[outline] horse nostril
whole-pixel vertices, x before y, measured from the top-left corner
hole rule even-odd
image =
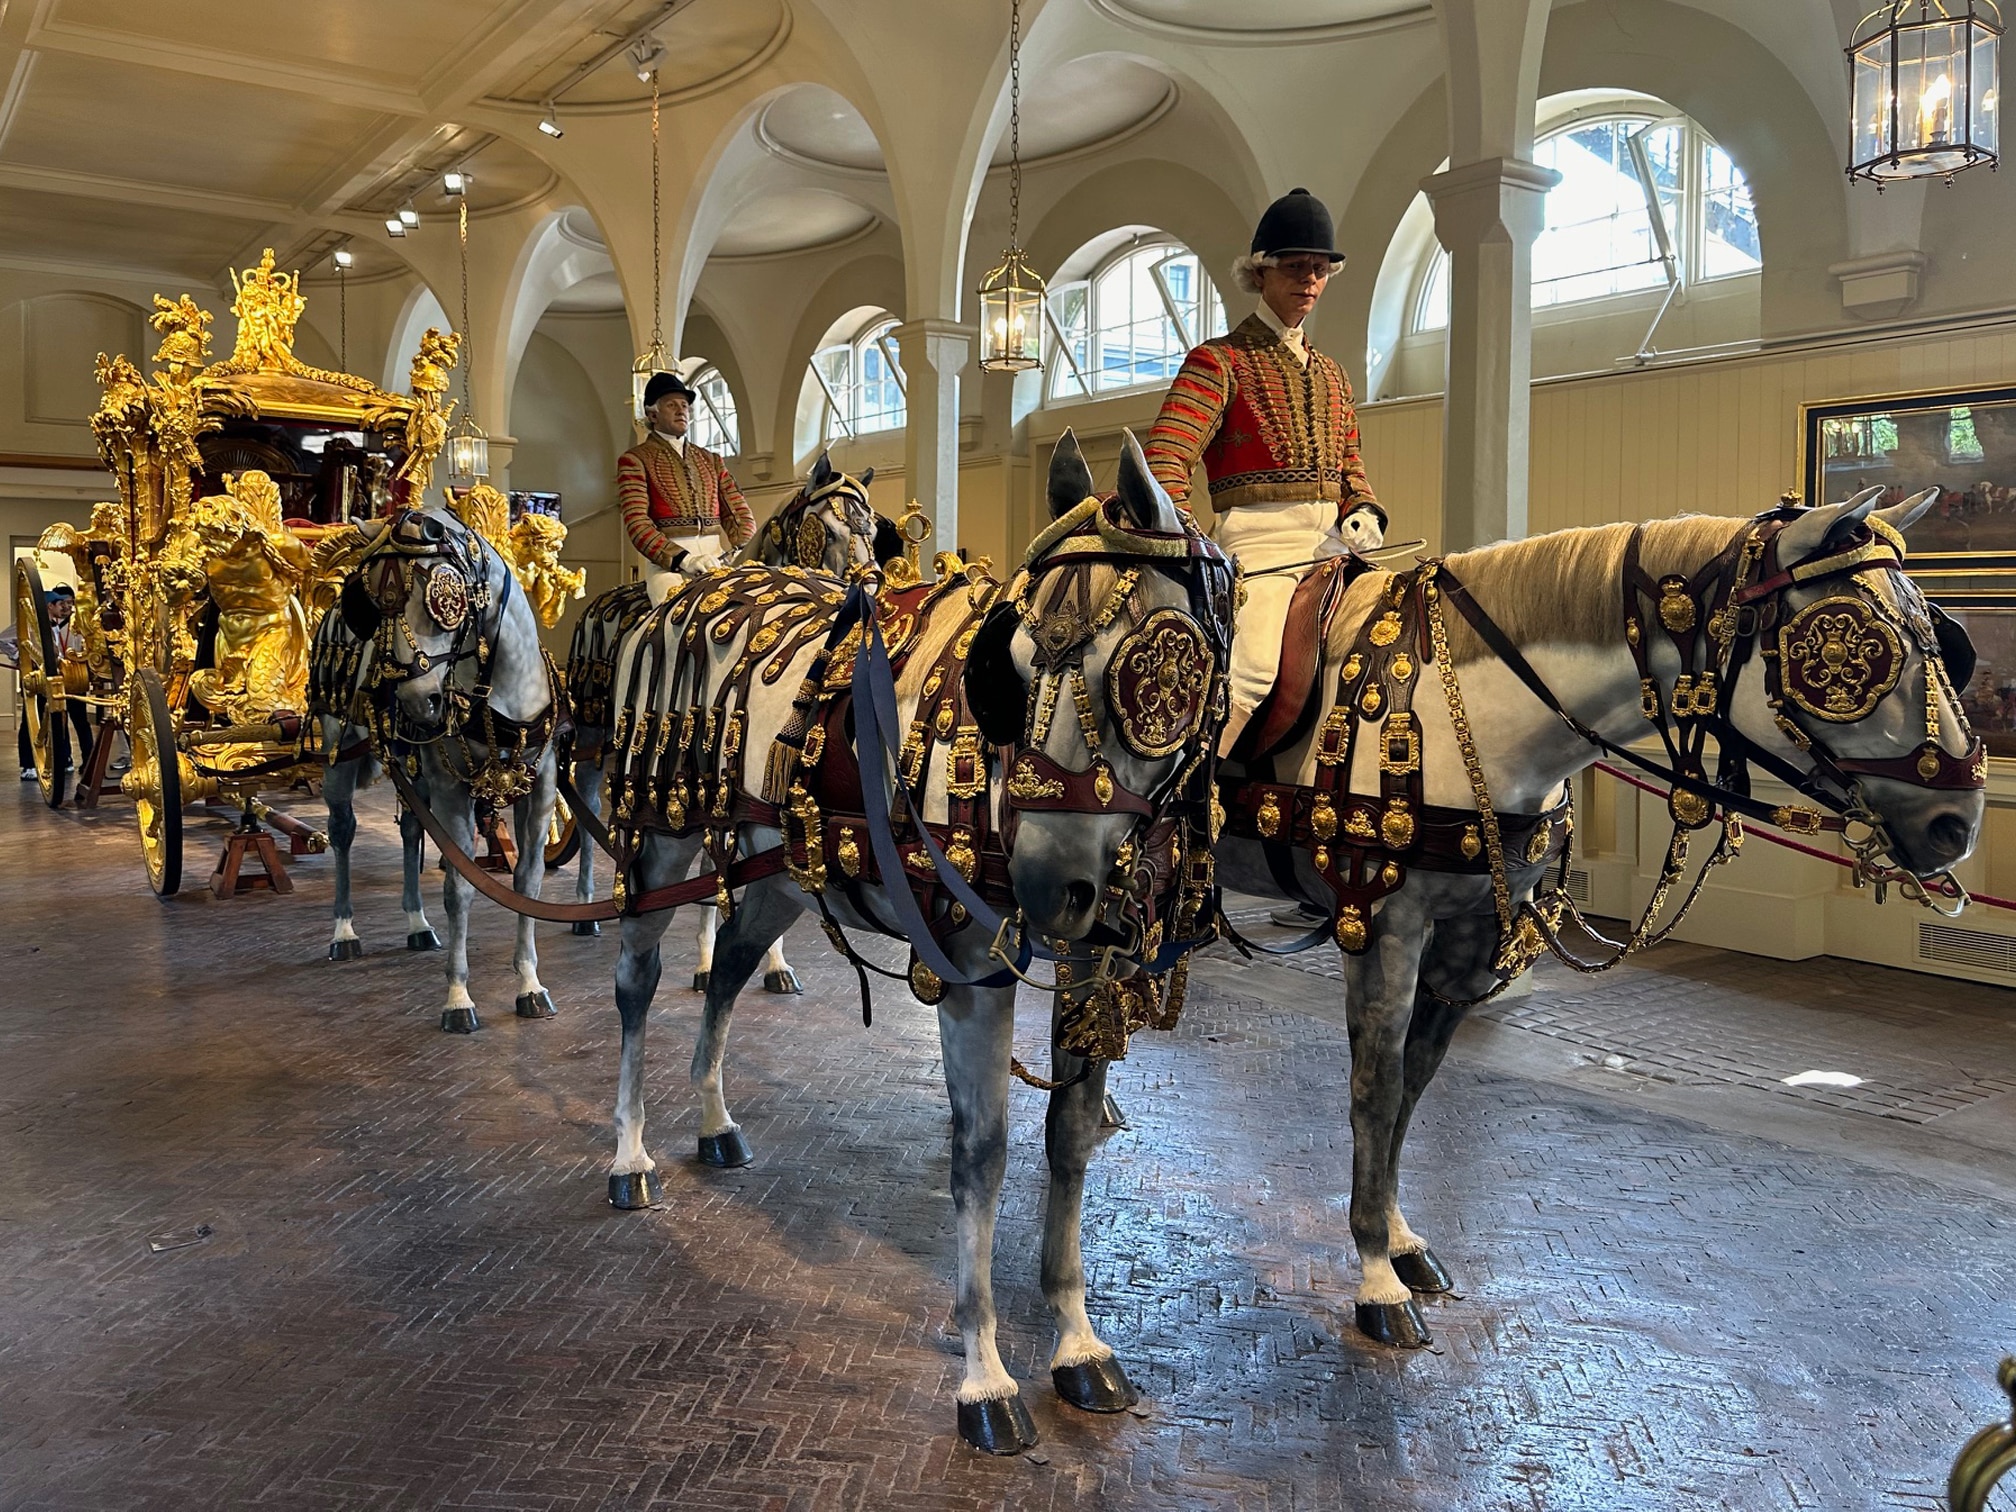
[[[1970,825],[1960,816],[1950,812],[1939,815],[1928,825],[1928,837],[1938,854],[1946,858],[1958,857],[1966,850],[1970,837]]]
[[[1097,891],[1093,884],[1081,878],[1070,883],[1066,889],[1066,897],[1070,912],[1075,915],[1089,913],[1097,899]]]

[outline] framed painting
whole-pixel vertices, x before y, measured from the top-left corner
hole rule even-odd
[[[1866,488],[1884,488],[1886,503],[1932,487],[1940,491],[1937,503],[1907,532],[1912,576],[1946,609],[2016,608],[2016,384],[1988,389],[1948,389],[1800,405],[1800,480],[1807,502],[1838,502]]]

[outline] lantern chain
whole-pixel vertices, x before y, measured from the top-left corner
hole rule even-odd
[[[468,197],[466,189],[458,201],[458,224],[461,284],[461,324],[462,346],[460,354],[465,423],[472,419],[473,405],[470,374],[473,363],[473,337],[470,327],[468,257]]]
[[[1020,0],[1011,0],[1010,70],[1011,94],[1010,218],[1009,239],[1011,246],[1018,245],[1019,205],[1022,182],[1022,168],[1019,153],[1020,48]]]
[[[339,263],[336,270],[339,284],[339,369],[345,373],[349,372],[347,360],[347,270]]]
[[[651,348],[654,357],[662,351],[661,190],[660,155],[660,84],[658,71],[654,66],[650,75],[651,100],[653,273],[652,287],[653,317]]]

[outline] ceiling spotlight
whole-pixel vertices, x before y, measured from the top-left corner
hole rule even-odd
[[[385,219],[385,226],[389,235],[394,238],[402,238],[407,235],[408,229],[403,219],[397,215]]]
[[[420,215],[410,201],[398,210],[397,215],[398,220],[408,229],[417,229],[420,224]]]
[[[547,102],[537,128],[550,137],[557,139],[564,135],[563,129],[558,123],[556,110],[552,102]]]
[[[339,269],[348,269],[354,264],[354,256],[347,246],[340,246],[333,251],[332,256],[333,264]]]
[[[464,170],[451,169],[444,172],[442,181],[444,193],[450,197],[462,197],[474,180]]]
[[[631,54],[636,74],[640,82],[649,82],[651,76],[661,64],[665,53],[664,45],[654,37],[644,37],[632,45]]]

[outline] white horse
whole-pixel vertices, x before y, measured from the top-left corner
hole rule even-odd
[[[411,510],[393,518],[351,573],[336,609],[351,635],[371,644],[359,664],[380,750],[388,762],[407,762],[409,769],[393,771],[404,800],[428,805],[463,852],[474,846],[477,799],[513,809],[518,852],[512,880],[518,893],[537,900],[544,874],[544,843],[554,804],[558,678],[541,648],[536,619],[508,563],[475,532],[446,512]],[[440,1022],[444,1032],[471,1033],[482,1027],[468,984],[467,939],[470,884],[451,867],[445,877],[448,997]],[[516,1013],[523,1018],[552,1017],[556,1006],[539,978],[533,919],[519,916],[513,964],[517,979]],[[400,821],[407,851],[409,948],[428,948],[426,922],[418,908],[416,823],[408,813]],[[339,909],[347,903],[347,855],[339,855]],[[334,790],[346,799],[356,778],[338,778]],[[332,797],[332,837],[339,827]]]
[[[892,523],[874,512],[867,493],[875,472],[871,467],[858,477],[834,468],[822,451],[802,488],[762,524],[734,561],[805,568],[845,578],[899,554],[902,543]],[[642,584],[627,584],[604,593],[589,605],[575,631],[567,677],[576,728],[575,786],[597,818],[603,813],[600,742],[612,717],[607,701],[622,637],[640,621],[648,605]],[[699,905],[698,961],[691,985],[695,993],[707,990],[719,925],[718,912],[710,905]],[[787,996],[803,990],[784,954],[781,939],[771,946],[763,979],[766,992]],[[593,843],[584,836],[578,859],[575,898],[584,903],[594,898],[596,862]],[[571,926],[576,935],[599,936],[600,924],[588,920]]]
[[[1622,748],[1654,727],[1671,737],[1675,819],[1691,829],[1731,812],[1813,832],[1828,806],[1871,829],[1862,864],[1886,848],[1904,883],[1954,867],[1974,846],[1984,811],[1979,743],[1967,729],[1944,659],[1972,660],[1958,627],[1929,608],[1901,569],[1902,532],[1929,504],[1930,494],[1874,513],[1876,489],[1849,504],[1742,520],[1697,517],[1573,530],[1463,553],[1399,576],[1367,567],[1351,583],[1320,660],[1315,703],[1299,734],[1227,779],[1228,828],[1216,851],[1222,883],[1258,894],[1322,902],[1345,953],[1353,1144],[1350,1225],[1362,1266],[1356,1322],[1372,1338],[1409,1347],[1430,1341],[1414,1295],[1449,1290],[1450,1277],[1398,1206],[1401,1147],[1413,1113],[1467,1007],[1533,961],[1567,908],[1558,893],[1531,904],[1544,873],[1562,857],[1569,828],[1564,783],[1602,754],[1599,741]],[[1747,796],[1746,761],[1795,786],[1801,800],[1775,810]]]
[[[720,1165],[750,1158],[724,1097],[723,1066],[733,1002],[771,943],[814,902],[834,925],[901,935],[909,907],[933,913],[923,932],[943,942],[945,976],[914,956],[909,983],[936,1005],[953,1120],[951,1184],[958,1240],[957,1320],[967,1351],[957,1410],[961,1435],[987,1451],[1011,1454],[1036,1441],[1035,1429],[997,1350],[990,1262],[1005,1160],[1015,991],[989,953],[992,936],[942,886],[907,874],[902,890],[884,889],[873,826],[820,815],[824,783],[849,784],[843,717],[821,678],[823,636],[792,640],[829,622],[840,585],[743,568],[683,591],[645,624],[618,676],[619,737],[611,778],[618,824],[637,844],[628,890],[633,898],[684,877],[704,839],[689,826],[703,816],[719,837],[725,784],[732,827],[714,859],[764,854],[790,836],[793,871],[749,882],[722,931],[690,1074],[701,1103],[701,1159]],[[1093,935],[1112,884],[1132,885],[1137,852],[1154,848],[1152,819],[1186,778],[1202,845],[1205,769],[1217,732],[1230,619],[1230,564],[1178,516],[1129,437],[1116,498],[1099,502],[1074,439],[1064,439],[1050,471],[1054,523],[997,609],[995,680],[1034,678],[1040,707],[1064,709],[1005,771],[980,742],[965,659],[997,594],[993,583],[954,578],[922,602],[883,607],[910,648],[895,700],[916,794],[950,864],[970,878],[1002,878],[1032,933],[1072,942]],[[1059,1016],[1047,1132],[1050,1183],[1041,1275],[1059,1329],[1051,1375],[1063,1399],[1089,1411],[1119,1412],[1136,1399],[1125,1372],[1086,1314],[1080,1230],[1084,1174],[1100,1121],[1106,1063],[1066,1049]],[[644,1139],[643,1048],[668,914],[625,917],[615,987],[624,1027],[610,1201],[621,1208],[650,1205],[660,1188]],[[988,816],[1005,813],[1015,829],[1005,856]],[[867,762],[867,785],[882,780],[881,753]],[[773,654],[788,664],[774,681],[765,670]],[[766,592],[784,598],[759,612],[751,605]],[[1115,712],[1112,688],[1134,701]],[[733,757],[749,752],[746,779]]]

